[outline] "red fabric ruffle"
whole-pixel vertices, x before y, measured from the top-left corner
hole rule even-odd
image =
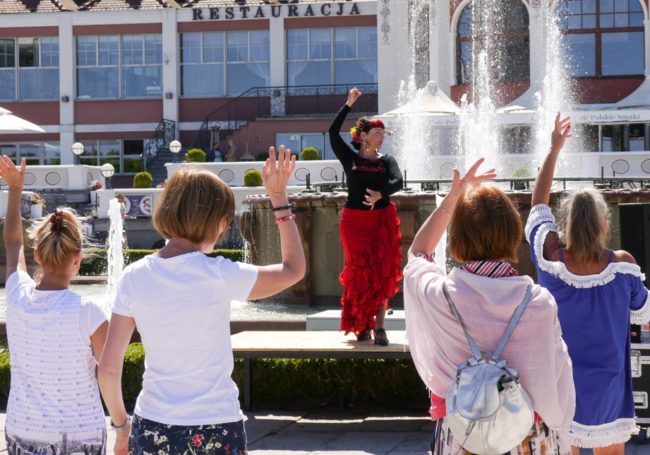
[[[375,329],[375,316],[382,303],[389,299],[399,291],[398,281],[403,278],[401,264],[402,260],[400,222],[395,204],[391,203],[388,207],[371,211],[344,208],[341,216],[340,233],[345,255],[345,266],[338,280],[345,288],[341,299],[342,311],[340,330],[357,334],[367,328]]]

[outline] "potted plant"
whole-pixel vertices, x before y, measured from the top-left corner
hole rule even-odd
[[[530,178],[530,172],[526,166],[516,168],[512,170],[512,178],[519,179]],[[512,182],[512,186],[514,190],[530,190],[530,183],[527,181],[520,180]]]
[[[206,160],[206,154],[202,149],[196,148],[191,148],[187,153],[187,154],[186,158],[188,162],[205,162]]]
[[[140,172],[135,174],[133,182],[133,188],[151,188],[153,185],[153,178],[150,173],[145,171],[146,172]]]
[[[262,186],[263,182],[261,174],[258,170],[254,169],[250,169],[244,173],[244,186],[251,187]]]
[[[319,151],[314,147],[307,147],[302,150],[301,155],[301,159],[304,160],[320,160],[321,158]]]
[[[30,208],[31,218],[41,218],[42,216],[43,209],[46,205],[45,200],[38,193],[34,192],[32,195]]]

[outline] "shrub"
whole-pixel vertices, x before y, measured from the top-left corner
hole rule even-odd
[[[153,178],[151,174],[145,171],[146,172],[140,172],[134,175],[133,186],[135,188],[152,188],[153,184]]]
[[[106,273],[107,265],[106,250],[98,248],[96,249],[88,249],[84,251],[84,257],[82,260],[79,272],[79,275],[88,276],[102,275]],[[125,266],[138,260],[147,255],[152,254],[157,250],[151,249],[127,249],[123,252]],[[243,261],[244,254],[243,250],[233,249],[218,249],[209,254],[209,257],[222,256],[233,261]]]
[[[268,152],[262,152],[258,154],[257,154],[255,158],[256,161],[266,161],[269,157],[269,156]]]
[[[246,171],[244,175],[244,186],[251,187],[262,186],[263,182],[262,177],[260,171],[255,169],[251,169]]]
[[[202,150],[198,148],[193,148],[188,151],[186,157],[187,161],[192,162],[205,162],[206,160],[206,153]]]
[[[319,151],[314,147],[307,147],[302,150],[301,155],[301,159],[304,160],[320,160],[321,158]]]

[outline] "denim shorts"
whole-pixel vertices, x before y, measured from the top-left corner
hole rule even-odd
[[[247,455],[246,442],[246,435],[243,421],[219,424],[192,426],[179,426],[160,423],[134,415],[132,421],[129,443],[129,455],[142,455],[150,453],[161,455],[201,454],[210,455],[224,454],[231,455]]]

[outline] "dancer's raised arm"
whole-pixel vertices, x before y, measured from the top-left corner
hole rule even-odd
[[[538,175],[536,179],[532,195],[532,207],[539,204],[544,204],[548,205],[555,168],[558,156],[564,145],[567,138],[571,137],[571,125],[569,117],[561,118],[559,111],[556,116],[554,129],[552,133],[551,148],[543,163]]]

